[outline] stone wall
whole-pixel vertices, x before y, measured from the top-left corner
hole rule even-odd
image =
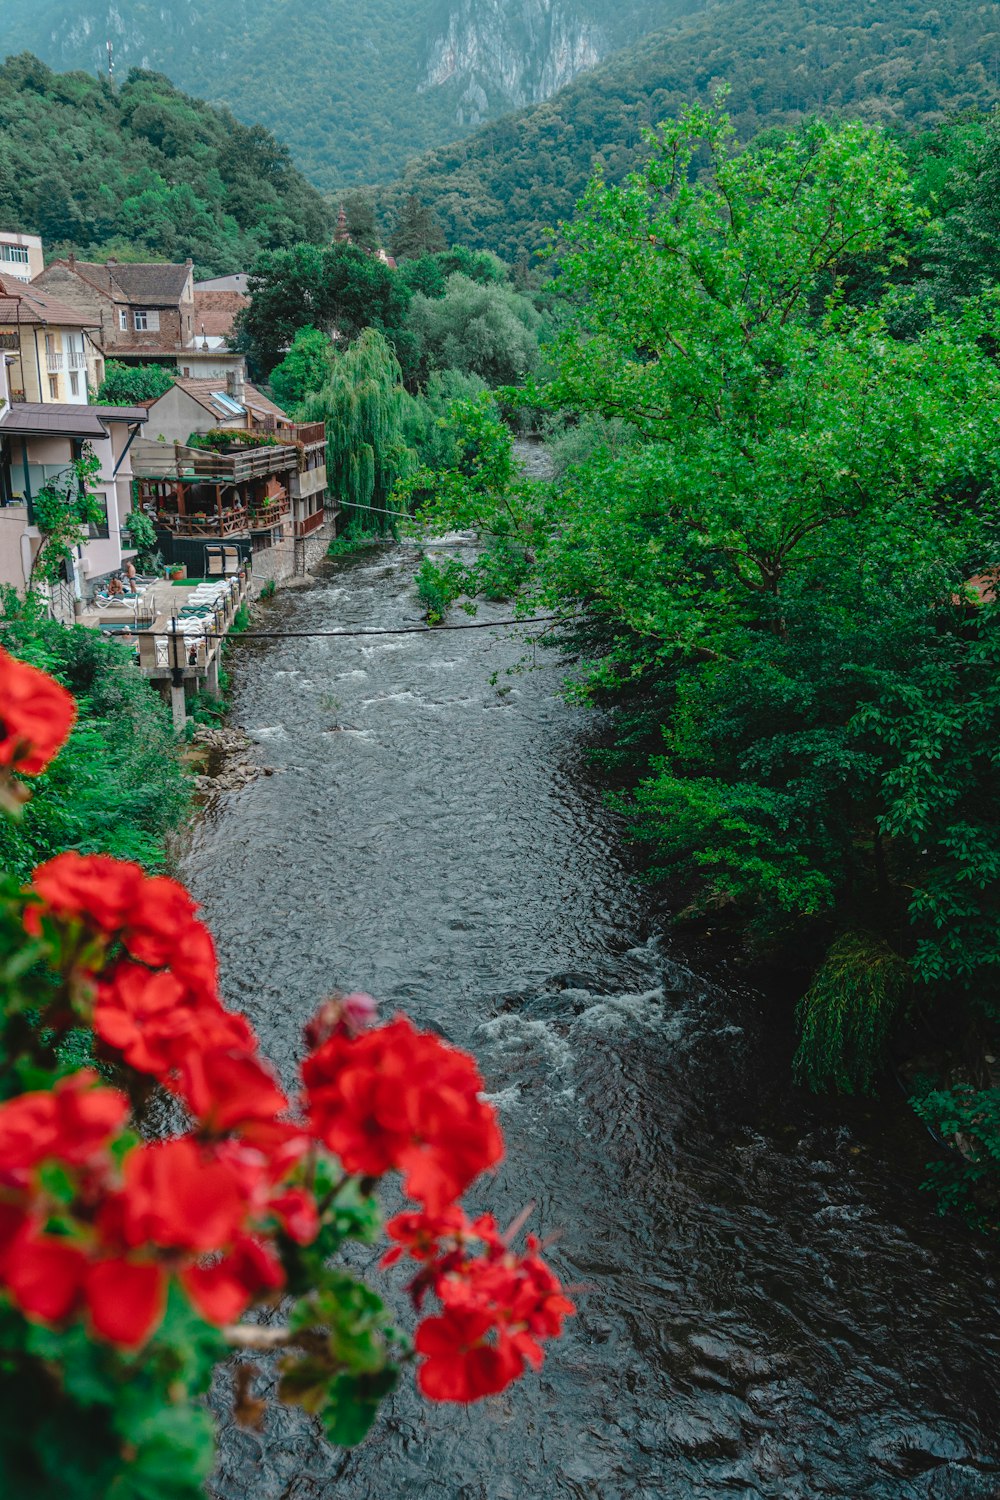
[[[296,543],[290,535],[271,548],[253,554],[253,568],[250,587],[250,599],[256,599],[267,581],[273,580],[277,583],[311,572],[323,558],[334,534],[334,524],[331,519],[299,543],[298,570],[296,566]]]

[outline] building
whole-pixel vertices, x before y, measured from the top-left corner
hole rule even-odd
[[[28,283],[44,270],[42,240],[39,236],[0,230],[0,274]]]
[[[194,294],[195,318],[199,349],[212,352],[229,350],[235,337],[237,317],[243,309],[250,305],[250,299],[237,291],[204,290],[196,286]],[[204,373],[209,379],[209,372]]]
[[[89,387],[96,390],[103,379],[104,361],[96,342],[97,328],[92,318],[34,285],[0,273],[0,350],[13,357],[9,369],[9,397],[15,402],[87,404]]]
[[[195,283],[195,292],[209,291],[220,292],[235,292],[245,296],[249,301],[249,273],[234,273],[227,275],[203,280]]]
[[[62,581],[49,592],[54,615],[72,621],[79,606],[92,596],[101,580],[121,568],[123,561],[132,555],[123,524],[132,506],[132,474],[130,455],[133,441],[148,417],[144,408],[91,406],[81,403],[10,402],[9,370],[17,364],[9,352],[0,354],[0,582],[12,584],[23,593],[31,577],[32,565],[43,541],[33,510],[39,494],[48,484],[64,488],[72,479],[72,464],[90,449],[101,465],[89,487],[105,513],[63,569]]]
[[[297,424],[253,386],[234,377],[227,383],[181,377],[167,393],[147,405],[148,422],[132,456],[139,501],[156,527],[159,547],[166,560],[185,564],[190,572],[204,577],[209,572],[206,549],[214,550],[224,541],[243,554],[265,552],[284,543],[299,544],[321,528],[327,518],[326,444],[324,423]]]
[[[192,263],[126,263],[110,259],[102,264],[80,261],[74,255],[52,262],[33,283],[86,316],[97,329],[96,339],[106,358],[133,365],[163,364],[186,376],[218,379],[230,372],[244,373],[244,357],[229,350],[221,338],[209,343],[200,333],[197,325]]]

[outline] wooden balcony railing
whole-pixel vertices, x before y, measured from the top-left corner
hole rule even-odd
[[[284,516],[288,514],[290,506],[287,494],[262,502],[251,503],[250,510],[250,524],[253,529],[268,529],[279,523]]]
[[[249,528],[249,518],[246,506],[225,507],[222,511],[203,512],[181,515],[176,512],[161,510],[157,512],[156,524],[178,536],[187,537],[223,537],[247,532]]]
[[[322,508],[315,513],[296,523],[295,534],[300,537],[308,536],[323,525],[325,518],[325,513]]]

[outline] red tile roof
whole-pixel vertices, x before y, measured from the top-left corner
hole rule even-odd
[[[195,309],[194,324],[196,339],[204,334],[210,337],[228,337],[232,332],[237,314],[249,304],[250,299],[237,291],[220,291],[212,290],[200,291],[196,288],[194,294]]]
[[[33,283],[27,283],[0,274],[0,322],[42,326],[85,328],[98,328],[94,317],[76,310]]]

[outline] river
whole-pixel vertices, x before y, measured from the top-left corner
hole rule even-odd
[[[287,1080],[293,1079],[302,1022],[332,986],[362,987],[477,1054],[506,1129],[508,1160],[475,1198],[505,1221],[534,1199],[536,1232],[561,1235],[550,1256],[564,1281],[582,1286],[580,1310],[542,1368],[505,1395],[467,1410],[418,1402],[408,1375],[359,1450],[331,1452],[300,1413],[272,1408],[262,1435],[227,1429],[214,1491],[223,1500],[549,1500],[696,1500],[721,1496],[963,1500],[1000,1495],[997,1313],[992,1252],[953,1223],[944,1225],[916,1189],[929,1147],[900,1103],[832,1105],[807,1099],[788,1085],[787,1023],[765,1025],[770,1003],[717,966],[703,973],[657,922],[585,758],[591,715],[560,699],[561,665],[540,651],[536,670],[506,675],[525,655],[523,643],[503,629],[389,637],[294,639],[238,645],[234,721],[248,731],[273,774],[219,800],[196,827],[183,869],[218,938],[226,998],[246,1010]],[[413,549],[390,547],[325,566],[318,582],[267,607],[268,627],[300,631],[411,624],[419,618]]]

